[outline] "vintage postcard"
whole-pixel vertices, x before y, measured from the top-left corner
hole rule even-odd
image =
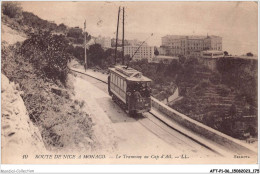
[[[1,8],[1,118],[1,159],[3,164],[258,164],[258,87],[257,83],[258,71],[258,2],[232,1],[228,2],[178,2],[170,1],[166,2],[152,1],[139,2],[97,1],[88,2],[56,1],[1,1]]]

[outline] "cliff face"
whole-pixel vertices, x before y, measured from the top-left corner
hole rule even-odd
[[[45,152],[45,148],[42,139],[41,135],[37,127],[34,126],[29,117],[26,108],[22,99],[20,95],[22,93],[19,89],[19,85],[9,81],[9,80],[6,76],[2,74],[1,77],[2,81],[1,92],[1,99],[2,103],[1,108],[2,112],[1,115],[2,115],[1,119],[2,123],[1,132],[2,141],[1,145],[2,153],[2,163],[17,163],[17,160],[22,160],[22,155],[32,155],[37,153],[41,153]]]

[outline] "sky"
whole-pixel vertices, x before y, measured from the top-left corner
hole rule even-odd
[[[118,10],[119,6],[125,7],[125,39],[137,39],[141,41],[146,40],[149,45],[154,46],[161,46],[161,37],[167,35],[216,35],[222,37],[223,51],[227,51],[234,55],[241,55],[251,51],[254,54],[258,54],[258,6],[256,2],[178,2],[158,2],[154,1],[146,2],[114,2],[110,1],[102,2],[53,2],[30,2],[20,2],[24,11],[32,12],[43,19],[53,21],[58,24],[63,23],[71,27],[79,26],[83,29],[84,20],[86,20],[87,31],[94,36],[107,36],[115,39]],[[122,38],[122,14],[121,12],[120,25],[119,38]]]

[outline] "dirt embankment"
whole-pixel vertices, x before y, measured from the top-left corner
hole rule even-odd
[[[15,162],[18,160],[22,160],[22,155],[26,155],[38,153],[44,153],[45,149],[44,144],[39,131],[37,127],[33,125],[29,117],[25,106],[20,94],[23,92],[19,90],[19,85],[9,81],[9,80],[6,76],[2,74],[1,77],[2,81],[1,92],[1,97],[2,103],[1,107],[2,111],[2,121],[1,134],[2,142],[1,146],[2,152],[2,162],[5,163]]]
[[[8,44],[15,44],[16,42],[20,42],[25,40],[26,39],[26,35],[24,33],[20,32],[17,31],[12,29],[8,26],[6,24],[2,24],[1,28],[2,38],[2,42],[6,42]]]

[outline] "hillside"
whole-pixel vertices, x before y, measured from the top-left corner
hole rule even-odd
[[[63,24],[58,25],[52,22],[45,20],[42,19],[32,13],[28,12],[21,11],[18,16],[15,17],[11,17],[7,15],[2,15],[1,19],[3,23],[12,29],[16,31],[22,32],[26,34],[27,35],[29,35],[33,33],[48,31],[60,33],[66,33],[68,29],[68,27]]]
[[[218,60],[217,65],[217,70],[213,72],[204,68],[197,61],[193,61],[189,66],[184,65],[184,71],[178,75],[178,85],[180,89],[180,95],[184,96],[183,100],[178,101],[170,106],[171,107],[211,127],[231,136],[242,139],[248,137],[248,132],[251,137],[257,137],[257,67],[257,61],[234,59],[227,59],[223,58]]]
[[[83,150],[87,151],[95,148],[96,144],[93,140],[93,124],[92,119],[86,111],[84,106],[84,102],[77,100],[74,96],[72,81],[74,77],[68,74],[67,63],[73,56],[69,54],[65,48],[69,46],[68,40],[62,35],[56,35],[48,30],[58,26],[45,21],[30,13],[22,12],[21,16],[12,18],[2,14],[2,39],[1,72],[9,79],[11,83],[19,84],[19,93],[21,93],[21,100],[24,104],[24,113],[20,112],[22,118],[27,121],[25,125],[22,121],[17,123],[12,119],[5,123],[5,116],[2,112],[2,130],[9,127],[10,124],[17,124],[17,129],[22,131],[8,132],[2,131],[3,136],[17,137],[17,143],[25,142],[27,137],[22,136],[23,130],[29,135],[34,132],[34,126],[39,130],[39,137],[42,141],[44,145],[43,150],[46,149],[53,152],[70,150],[72,152],[77,152]],[[2,88],[2,95],[6,98],[2,98],[2,103],[8,103],[8,99],[3,95],[3,85]],[[2,149],[6,149],[8,144],[2,144]],[[19,128],[26,126],[28,120],[29,127],[25,129]],[[36,141],[32,138],[28,143]],[[2,85],[5,78],[2,77]]]

